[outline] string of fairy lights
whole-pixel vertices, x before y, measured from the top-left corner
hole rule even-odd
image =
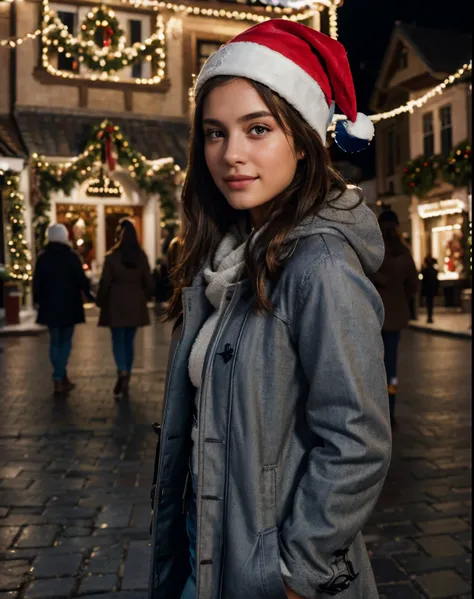
[[[442,95],[445,91],[448,88],[460,80],[463,76],[472,71],[472,60],[466,63],[454,73],[450,75],[441,83],[434,87],[418,98],[410,100],[406,103],[396,108],[389,111],[369,116],[370,120],[375,124],[383,120],[391,119],[395,117],[407,112],[411,114],[417,109],[425,105],[429,100],[438,95]],[[347,120],[347,117],[343,115],[334,115],[333,121],[328,130],[333,132],[333,137],[335,128],[337,122],[343,120]]]
[[[122,0],[122,4],[132,6],[136,8],[147,8],[157,11],[165,11],[184,16],[199,16],[258,23],[277,17],[294,21],[304,21],[311,18],[317,13],[325,8],[329,10],[329,17],[330,35],[336,40],[338,36],[338,27],[337,12],[342,0],[317,0],[313,2],[295,0],[290,6],[282,7],[269,5],[264,8],[265,14],[240,10],[219,9],[165,2],[161,0]],[[80,41],[69,33],[66,27],[51,9],[47,0],[43,4],[43,27],[34,31],[21,36],[0,40],[0,47],[16,48],[26,41],[42,36],[44,42],[53,31],[59,30],[64,38],[82,47]],[[161,30],[161,23],[157,23],[157,31],[146,41],[136,45],[141,52],[145,51],[141,46],[149,46],[157,35],[164,34]],[[48,71],[57,76],[62,76],[60,71],[51,67]],[[74,74],[67,73],[68,78],[74,78]],[[5,0],[11,2],[15,0]]]

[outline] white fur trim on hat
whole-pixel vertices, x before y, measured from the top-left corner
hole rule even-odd
[[[265,46],[252,42],[233,42],[222,47],[209,58],[204,65],[198,77],[196,84],[196,96],[206,81],[212,78],[224,75],[247,78],[265,85],[289,102],[317,132],[325,143],[330,109],[325,96],[319,84],[305,71],[291,60]]]
[[[357,115],[356,121],[352,123],[353,122],[348,121],[346,128],[349,134],[354,137],[361,139],[368,140],[372,140],[375,133],[375,129],[373,124],[371,120],[364,114],[359,112]]]
[[[52,243],[58,243],[69,244],[69,236],[67,228],[62,224],[54,224],[48,228],[48,241]]]

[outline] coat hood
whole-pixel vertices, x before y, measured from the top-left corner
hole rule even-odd
[[[354,187],[349,187],[341,196],[327,202],[317,215],[306,219],[292,231],[289,237],[290,241],[303,238],[322,233],[339,237],[344,237],[357,254],[366,275],[370,275],[379,270],[383,261],[385,248],[381,232],[375,215],[361,198],[361,189]]]

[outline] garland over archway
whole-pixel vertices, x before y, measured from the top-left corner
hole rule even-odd
[[[68,162],[59,164],[51,164],[43,157],[33,154],[32,161],[32,186],[33,190],[35,245],[37,251],[43,247],[47,228],[50,222],[48,214],[51,204],[51,193],[60,191],[68,195],[75,186],[100,175],[105,164],[109,172],[113,172],[117,164],[127,169],[139,188],[145,192],[160,195],[162,219],[169,221],[176,220],[177,216],[174,193],[175,189],[175,177],[180,168],[171,157],[149,162],[141,153],[133,149],[119,127],[106,120],[94,129],[90,139],[82,153]]]

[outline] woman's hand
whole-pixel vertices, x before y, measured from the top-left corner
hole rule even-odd
[[[297,594],[290,589],[286,584],[287,583],[283,582],[285,588],[286,594],[287,592],[288,599],[302,599],[302,597]]]

